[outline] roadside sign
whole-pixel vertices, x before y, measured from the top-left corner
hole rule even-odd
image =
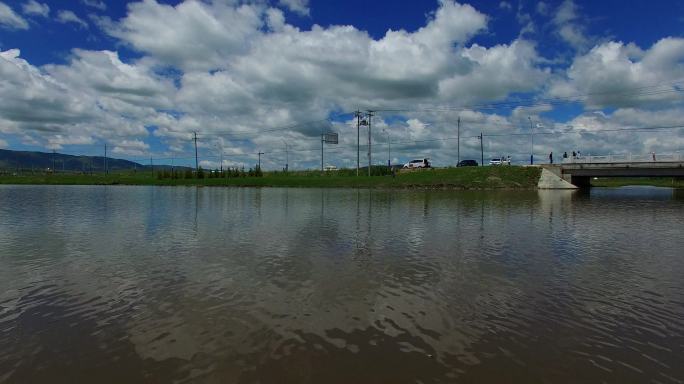
[[[321,140],[327,144],[338,144],[338,133],[325,133],[324,135],[323,133],[323,139]]]

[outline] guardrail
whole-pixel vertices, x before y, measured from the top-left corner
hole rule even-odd
[[[622,154],[600,155],[586,155],[564,158],[561,159],[563,164],[578,164],[601,163],[650,163],[673,162],[684,162],[684,154],[680,153],[670,154],[663,154],[652,153],[648,154]]]

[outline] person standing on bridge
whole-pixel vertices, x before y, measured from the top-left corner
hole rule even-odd
[[[549,155],[549,160],[550,164],[553,164],[553,153],[552,151]]]

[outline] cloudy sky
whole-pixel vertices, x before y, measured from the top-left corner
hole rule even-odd
[[[634,1],[627,8],[622,1],[477,1],[462,4],[451,0],[428,1],[232,0],[179,1],[163,0],[124,1],[84,0],[61,1],[0,0],[0,148],[100,155],[106,143],[112,156],[148,162],[152,156],[157,163],[194,164],[193,132],[197,133],[201,164],[206,167],[217,167],[222,156],[225,166],[254,165],[260,151],[265,169],[284,168],[287,146],[290,168],[313,168],[320,165],[320,132],[339,132],[340,143],[326,145],[326,164],[355,168],[357,136],[355,110],[376,110],[372,123],[373,163],[387,163],[389,138],[393,163],[429,156],[437,166],[456,164],[459,118],[461,159],[480,159],[479,133],[483,134],[485,158],[509,154],[516,163],[528,162],[532,147],[537,158],[579,149],[585,154],[684,152],[684,3],[677,1]],[[366,163],[368,128],[361,127],[361,160]]]

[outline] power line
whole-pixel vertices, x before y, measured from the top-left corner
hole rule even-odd
[[[593,130],[591,129],[575,127],[564,131],[535,131],[533,135],[559,135],[582,134],[598,134],[612,132],[657,132],[684,129],[684,125],[662,125],[660,126],[643,126],[616,128],[598,129]],[[481,135],[467,136],[458,135],[458,136],[439,137],[435,138],[411,140],[395,140],[391,141],[391,145],[405,145],[447,141],[463,139],[476,139]],[[319,147],[305,148],[299,148],[288,146],[287,150],[277,149],[271,150],[265,149],[261,154],[274,154],[296,152],[302,153],[320,151]],[[172,156],[151,156],[155,160],[190,160],[195,159],[199,162],[199,156],[195,157],[195,153],[185,152]],[[510,132],[508,133],[483,133],[482,137],[505,137],[528,136],[532,134],[531,132]],[[342,151],[353,150],[354,143],[350,143],[346,145],[344,144],[337,148],[329,148],[327,152],[338,152]],[[223,156],[234,158],[251,156],[256,157],[259,152],[251,152],[236,154],[226,154],[222,150]],[[149,161],[150,157],[131,157],[123,159],[134,162],[139,161]],[[218,158],[221,156],[207,155],[202,158]]]
[[[632,127],[610,129],[594,130],[582,129],[573,131],[557,132],[548,131],[544,132],[535,131],[533,135],[558,135],[582,133],[595,133],[608,132],[631,131],[652,131],[671,130],[684,129],[684,125],[671,125],[669,126],[654,126]],[[424,143],[455,140],[459,140],[459,135],[452,137],[446,137],[427,139],[413,140],[391,141],[391,144],[405,144]],[[496,137],[519,136],[528,136],[532,134],[528,132],[515,132],[513,133],[491,134],[482,133],[482,137]],[[289,149],[290,152],[307,152],[320,151],[320,148],[310,148],[298,149]],[[461,139],[471,139],[480,138],[479,134],[474,136],[460,136]],[[283,150],[274,150],[265,152],[268,154],[285,153]],[[342,148],[351,150],[353,144],[349,144],[349,148],[343,145]],[[332,148],[327,150],[332,153],[340,150]],[[248,152],[242,155],[249,155]]]
[[[679,79],[672,82],[665,82],[654,85],[638,87],[616,91],[609,91],[580,94],[542,99],[514,100],[486,103],[457,106],[444,106],[436,108],[376,108],[375,110],[379,112],[450,112],[461,111],[469,109],[484,109],[509,106],[528,106],[551,105],[566,102],[579,102],[583,98],[587,98],[592,96],[607,95],[613,94],[617,95],[633,93],[634,96],[647,96],[671,93],[683,93],[684,89],[664,89],[660,90],[656,89],[649,91],[638,91],[669,85],[675,86],[680,83],[684,83],[684,79]]]
[[[287,130],[317,123],[326,122],[332,122],[333,117],[339,117],[354,114],[344,112],[331,115],[331,117],[306,121],[299,123],[282,126],[266,128],[253,131],[245,131],[241,132],[229,131],[195,131],[201,137],[210,137],[217,136],[221,137],[228,136],[253,136],[262,133],[266,133]],[[160,129],[157,131],[190,134],[193,132],[166,129]]]
[[[578,98],[598,95],[621,94],[629,93],[635,90],[647,89],[655,86],[645,86],[636,88],[619,91],[612,91],[589,93],[582,95],[530,100],[525,105],[525,101],[516,100],[493,103],[478,104],[466,105],[458,107],[416,108],[380,109],[373,110],[373,112],[450,112],[463,111],[469,109],[482,109],[509,106],[524,106],[529,107],[533,106],[550,105],[571,102],[577,102],[582,100],[572,100]],[[210,137],[214,136],[225,137],[223,136],[236,137],[252,137],[265,133],[287,130],[316,123],[325,122],[335,123],[334,118],[348,115],[355,116],[355,112],[342,112],[327,118],[314,120],[280,127],[268,128],[250,132],[229,132],[213,131],[197,132],[201,136]],[[473,124],[505,126],[516,127],[519,125],[512,123],[485,121],[463,120],[464,123]],[[634,93],[634,95],[655,95],[667,93],[682,93],[684,91],[676,89],[656,90]],[[677,82],[684,82],[683,78],[670,84],[677,84]],[[165,130],[168,131],[182,133],[188,133],[181,131]],[[664,85],[656,85],[656,87],[661,87]],[[243,139],[247,141],[250,139]]]

